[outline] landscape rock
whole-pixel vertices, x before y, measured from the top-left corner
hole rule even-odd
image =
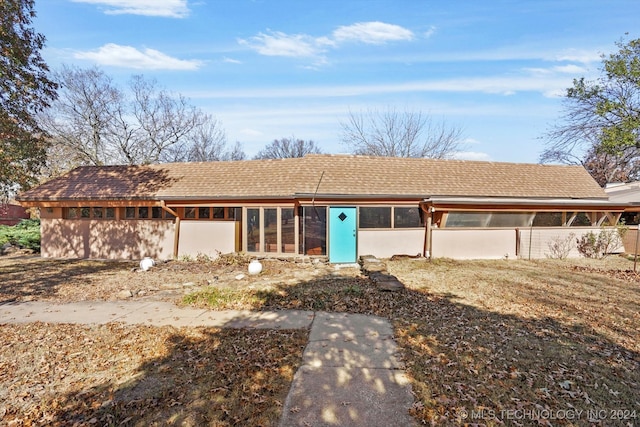
[[[122,291],[118,292],[117,297],[120,299],[125,299],[133,297],[133,294],[131,290],[120,290]]]
[[[246,277],[245,274],[239,274],[235,276],[235,279],[238,280],[242,280]]]
[[[187,282],[182,284],[182,287],[192,287],[196,286],[196,283],[194,282]]]

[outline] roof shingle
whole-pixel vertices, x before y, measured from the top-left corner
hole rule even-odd
[[[606,195],[583,167],[550,165],[448,160],[397,158],[342,155],[309,155],[305,158],[224,162],[174,163],[139,166],[121,166],[81,167],[21,194],[19,200],[36,201],[140,199],[277,198],[289,198],[305,194],[314,194],[318,185],[318,195],[365,196],[414,196],[418,197],[441,196],[558,198],[590,198],[607,199]]]

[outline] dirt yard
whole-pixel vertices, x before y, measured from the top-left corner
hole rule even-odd
[[[402,292],[382,292],[356,269],[337,270],[324,264],[265,261],[265,271],[259,276],[246,276],[246,260],[231,257],[221,262],[169,262],[146,272],[137,272],[133,263],[23,259],[0,259],[0,300],[6,302],[36,299],[59,301],[120,298],[123,290],[131,291],[131,298],[159,298],[216,309],[234,308],[265,309],[289,308],[374,314],[391,318],[416,398],[412,413],[419,423],[429,425],[478,425],[631,426],[640,424],[640,284],[631,261],[616,257],[596,261],[580,260],[501,261],[403,260],[387,261],[388,270],[407,286]],[[34,324],[0,326],[3,338],[0,353],[0,424],[34,425],[274,425],[306,341],[306,333],[290,331],[241,331],[138,327],[111,325],[98,327]]]

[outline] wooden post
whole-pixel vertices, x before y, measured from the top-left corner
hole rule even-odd
[[[640,223],[636,231],[636,239],[634,253],[634,273],[636,273],[637,267],[638,250],[638,246],[640,238]]]

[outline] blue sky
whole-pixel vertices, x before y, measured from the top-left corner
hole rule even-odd
[[[350,150],[340,142],[341,126],[352,112],[389,109],[421,111],[464,130],[466,148],[459,158],[515,162],[537,162],[543,147],[544,133],[561,114],[562,96],[574,77],[597,77],[602,55],[615,51],[615,41],[640,37],[640,2],[636,0],[537,0],[533,1],[345,0],[36,0],[36,29],[48,38],[43,57],[54,71],[64,64],[87,68],[97,65],[123,85],[134,73],[156,79],[164,89],[186,95],[192,103],[219,119],[231,144],[239,140],[250,157],[272,140],[291,136],[316,142],[325,152],[344,153]]]

